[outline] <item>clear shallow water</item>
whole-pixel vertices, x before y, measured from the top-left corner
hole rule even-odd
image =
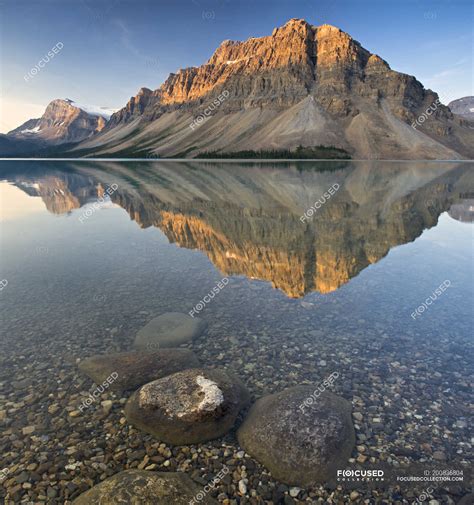
[[[199,314],[208,322],[208,331],[190,346],[207,366],[228,367],[244,380],[255,397],[302,383],[318,383],[336,370],[341,375],[333,390],[350,400],[365,417],[356,430],[368,458],[393,465],[432,461],[435,453],[442,453],[448,463],[467,465],[473,452],[467,426],[472,390],[474,165],[466,163],[301,162],[297,163],[141,162],[27,162],[1,161],[0,168],[2,205],[0,277],[9,283],[0,291],[2,324],[1,408],[15,414],[10,430],[35,423],[38,436],[49,437],[43,449],[49,460],[64,466],[64,446],[90,444],[90,428],[84,420],[69,420],[67,410],[92,383],[77,372],[74,360],[96,353],[130,349],[137,330],[153,317],[167,311],[188,312],[225,276],[230,282]],[[9,467],[22,472],[22,458],[7,432],[1,443]],[[86,465],[61,477],[66,483],[76,477],[97,482],[102,472]],[[299,218],[335,183],[340,187],[304,224]],[[106,454],[114,454],[121,442],[109,442],[110,426],[97,423],[93,436],[107,442]],[[446,280],[450,285],[422,314],[410,316]],[[67,491],[65,483],[55,483],[59,497],[75,496],[79,490]],[[117,188],[98,210],[93,206],[107,188]],[[117,426],[122,411],[118,398],[109,421]],[[109,464],[112,474],[132,464],[134,460]],[[60,396],[61,411],[53,416],[47,410]],[[239,451],[235,437],[230,433],[225,442]],[[26,395],[33,395],[32,403],[19,404]],[[382,431],[372,419],[382,417]],[[257,480],[263,470],[259,465],[254,473]],[[202,445],[220,448],[219,441]],[[198,460],[202,468],[208,468],[207,460]],[[124,444],[132,443],[121,430]],[[150,438],[143,434],[137,445]],[[25,438],[23,450],[32,442]]]

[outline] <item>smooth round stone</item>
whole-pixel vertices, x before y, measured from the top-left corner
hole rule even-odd
[[[151,352],[141,351],[136,351],[93,356],[82,360],[78,366],[81,371],[88,376],[97,384],[101,384],[111,377],[109,388],[115,391],[124,391],[137,388],[146,383],[188,368],[195,368],[201,366],[197,357],[192,351],[186,349],[168,348]]]
[[[93,487],[74,500],[72,505],[128,505],[132,504],[149,505],[183,505],[199,499],[199,503],[210,505],[217,505],[216,501],[204,492],[203,487],[195,483],[189,476],[182,472],[156,472],[140,470],[128,470],[116,474]]]
[[[205,321],[188,315],[183,313],[173,312],[169,312],[161,315],[148,322],[143,328],[139,330],[135,338],[134,347],[138,349],[148,350],[152,348],[175,347],[192,340],[200,336],[207,326]]]
[[[290,485],[305,487],[335,479],[337,470],[344,470],[355,444],[355,434],[351,416],[351,403],[329,392],[324,392],[309,404],[305,402],[318,387],[309,385],[292,387],[278,393],[261,398],[252,407],[237,433],[239,443],[243,449],[270,470],[274,478]]]
[[[239,412],[249,401],[249,393],[240,380],[221,371],[202,369],[190,369],[154,381],[143,386],[130,397],[125,408],[125,416],[131,424],[154,436],[161,441],[176,445],[193,444],[217,438],[228,432],[234,424]]]

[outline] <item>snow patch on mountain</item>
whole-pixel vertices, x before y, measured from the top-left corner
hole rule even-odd
[[[39,133],[40,131],[40,126],[38,125],[31,129],[27,129],[21,130],[21,132],[19,133],[34,134]]]
[[[84,104],[74,101],[70,99],[66,98],[65,101],[71,105],[78,108],[91,115],[96,116],[100,116],[108,120],[112,114],[119,109],[116,109],[100,106]]]

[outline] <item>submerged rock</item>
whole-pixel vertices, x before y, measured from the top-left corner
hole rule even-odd
[[[474,492],[473,494],[469,494],[464,496],[457,504],[458,505],[472,505],[474,502]]]
[[[355,444],[355,435],[351,417],[351,403],[329,392],[322,392],[315,401],[303,403],[314,393],[314,386],[296,386],[275,394],[263,397],[255,403],[237,433],[238,440],[242,448],[271,471],[273,477],[287,484],[306,487],[335,478],[337,469],[344,470]]]
[[[79,369],[97,384],[101,384],[115,372],[117,376],[114,381],[110,381],[110,390],[124,391],[136,388],[153,380],[190,368],[194,368],[200,365],[198,358],[192,351],[185,349],[177,349],[169,348],[150,352],[142,352],[136,351],[94,356],[85,359],[79,363]]]
[[[192,340],[200,335],[206,327],[206,322],[200,319],[192,317],[186,314],[175,312],[170,312],[161,315],[151,320],[137,333],[134,344],[134,348],[147,350],[147,349],[159,347],[175,347]]]
[[[156,472],[140,470],[127,470],[114,475],[82,494],[74,500],[73,505],[128,505],[132,504],[149,505],[181,505],[188,504],[199,495],[199,503],[210,505],[217,504],[216,501],[203,492],[203,487],[196,484],[189,476],[181,472]]]
[[[218,438],[231,429],[241,408],[248,404],[250,394],[240,380],[221,371],[201,369],[192,369],[176,373],[149,383],[143,386],[130,397],[125,408],[125,416],[130,423],[165,442],[177,445],[196,443]]]

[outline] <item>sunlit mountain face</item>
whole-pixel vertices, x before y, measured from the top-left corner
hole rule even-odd
[[[330,293],[344,285],[366,268],[384,258],[392,248],[411,242],[437,223],[440,215],[447,210],[453,219],[472,222],[474,181],[472,165],[465,163],[385,163],[382,170],[378,162],[293,162],[274,164],[199,162],[109,163],[83,162],[43,163],[39,166],[26,163],[10,173],[4,169],[3,177],[29,195],[41,198],[49,212],[60,215],[77,213],[99,200],[101,209],[108,205],[120,205],[141,228],[156,227],[162,231],[169,242],[204,253],[224,276],[240,275],[269,282],[291,298],[300,298],[311,292]]]

